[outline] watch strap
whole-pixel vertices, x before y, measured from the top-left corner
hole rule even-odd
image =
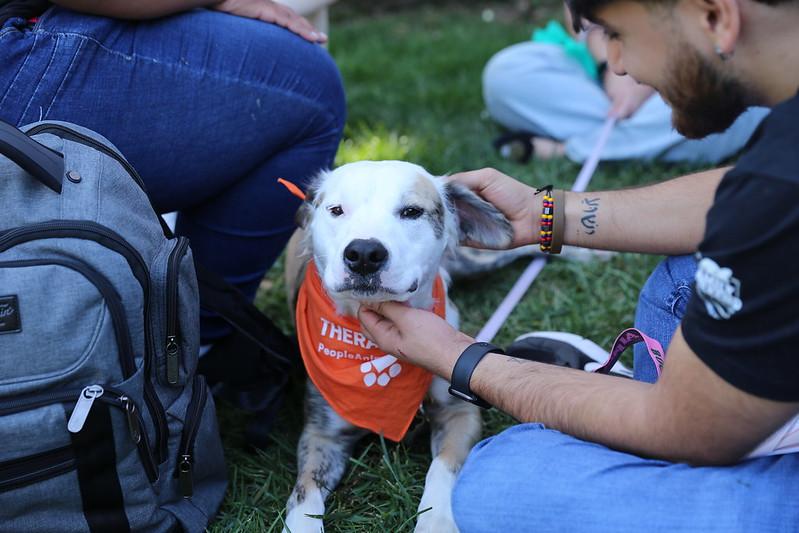
[[[471,392],[470,385],[470,381],[475,368],[486,354],[491,352],[503,354],[506,353],[502,349],[492,344],[485,342],[475,342],[466,348],[458,358],[454,366],[451,377],[451,384],[449,388],[449,393],[461,399],[475,404],[484,408],[488,408],[492,406]]]

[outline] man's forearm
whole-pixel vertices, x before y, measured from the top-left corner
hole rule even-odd
[[[603,444],[611,448],[639,454],[664,457],[674,453],[666,439],[653,439],[645,429],[645,398],[652,385],[627,379],[597,374],[489,353],[475,369],[470,384],[472,391],[493,405],[523,422],[540,422],[549,427],[582,439]]]
[[[80,12],[116,18],[134,20],[156,18],[180,12],[199,7],[204,7],[218,3],[218,0],[149,0],[132,2],[128,0],[51,0],[56,4]]]
[[[690,253],[695,252],[704,234],[706,214],[712,203],[719,182],[729,168],[721,168],[690,175],[635,189],[584,193],[567,193],[564,242],[570,245],[601,249],[670,255]]]

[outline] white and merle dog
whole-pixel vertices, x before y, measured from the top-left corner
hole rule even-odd
[[[458,263],[459,275],[492,269],[517,257],[519,253],[503,252],[482,261],[457,252],[458,242],[467,241],[491,248],[504,248],[512,241],[512,228],[501,212],[466,188],[442,177],[433,176],[420,166],[401,161],[367,161],[349,164],[321,174],[311,185],[297,218],[302,229],[293,237],[287,253],[286,278],[291,303],[308,259],[313,258],[324,288],[340,313],[355,316],[361,301],[395,300],[420,308],[431,308],[433,282],[440,273],[448,280],[441,265]],[[325,499],[341,478],[354,445],[368,431],[346,422],[330,407],[309,378],[305,405],[305,425],[298,446],[298,478],[287,504],[286,529],[294,533],[317,532],[324,528],[318,516],[325,513]],[[420,514],[415,531],[442,533],[457,531],[449,504],[456,475],[481,431],[479,408],[449,395],[447,381],[434,377],[424,406],[431,422],[432,461],[419,507]],[[367,243],[375,249],[360,251],[374,262],[366,269],[354,264],[347,251],[354,243]],[[447,297],[447,320],[457,329],[458,313]]]

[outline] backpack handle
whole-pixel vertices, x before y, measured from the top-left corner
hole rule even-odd
[[[24,170],[37,179],[43,184],[59,194],[62,188],[62,177],[64,173],[64,167],[63,156],[57,152],[37,142],[15,127],[0,120],[0,155],[6,156]]]

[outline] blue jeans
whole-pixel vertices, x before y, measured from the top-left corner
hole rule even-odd
[[[303,185],[320,170],[331,166],[341,137],[346,114],[344,93],[339,71],[326,51],[275,25],[201,9],[157,20],[130,22],[86,15],[55,7],[47,11],[34,26],[13,18],[0,29],[0,118],[17,125],[49,119],[74,122],[97,131],[114,143],[140,173],[156,209],[161,212],[178,211],[177,233],[188,236],[198,261],[240,288],[252,299],[264,274],[279,255],[294,229],[293,216],[300,202],[275,181],[279,176]],[[226,333],[223,323],[205,316],[202,323],[204,342]]]
[[[521,424],[483,441],[473,449],[458,478],[453,497],[453,512],[461,533],[500,532],[664,532],[794,532],[799,530],[799,502],[795,497],[799,479],[799,453],[755,459],[724,467],[698,467],[643,458],[609,449],[601,445],[580,440],[537,424]],[[668,258],[654,271],[641,293],[635,326],[667,346],[684,312],[695,271],[695,262],[691,256]],[[635,378],[654,382],[654,366],[645,351],[635,353]]]

